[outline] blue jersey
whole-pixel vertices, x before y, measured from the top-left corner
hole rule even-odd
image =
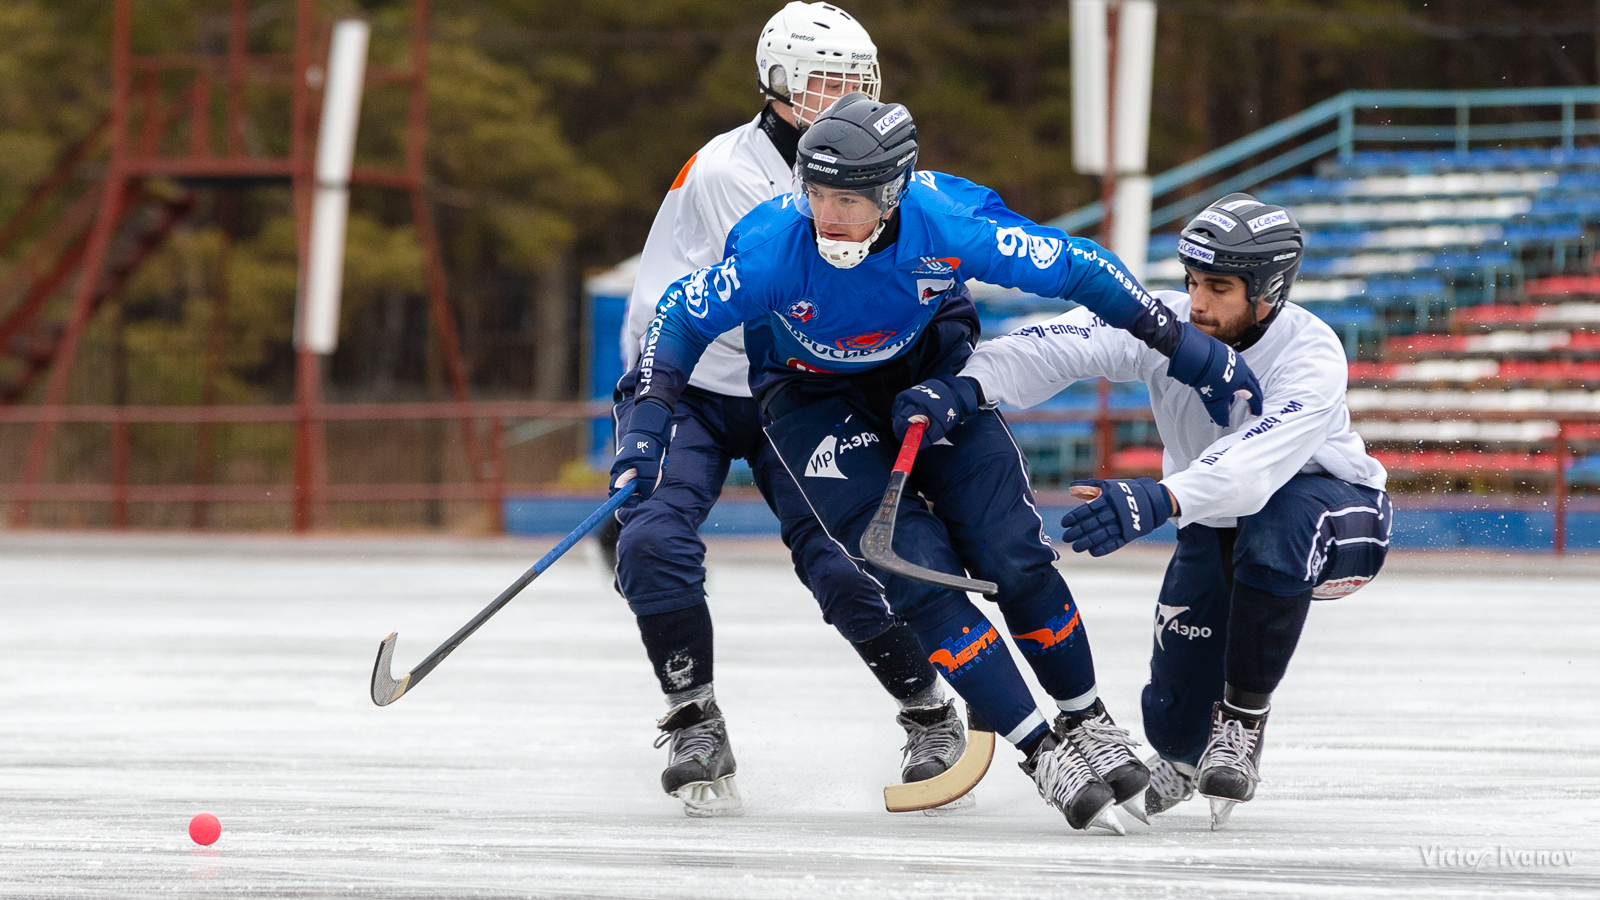
[[[968,278],[1080,303],[1114,326],[1126,329],[1166,354],[1178,339],[1178,320],[1124,271],[1120,261],[1094,243],[1030,221],[1007,209],[993,191],[949,174],[917,170],[900,204],[897,240],[849,270],[833,267],[817,253],[813,230],[787,194],[757,206],[730,231],[724,261],[686,275],[666,290],[646,335],[637,375],[636,396],[675,404],[702,352],[719,334],[745,324],[747,353],[752,363],[752,387],[758,395],[784,377],[799,375],[851,375],[882,365],[907,352],[946,306],[971,303],[964,283]]]

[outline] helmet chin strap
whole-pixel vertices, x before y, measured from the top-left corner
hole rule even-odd
[[[860,264],[869,254],[871,247],[884,230],[890,217],[884,216],[879,222],[877,226],[867,238],[858,242],[836,240],[825,238],[819,230],[815,232],[817,245],[820,255],[830,264],[839,269],[850,269]]]

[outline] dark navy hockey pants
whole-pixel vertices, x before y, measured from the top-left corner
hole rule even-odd
[[[1322,475],[1297,475],[1275,494],[1260,512],[1239,519],[1237,529],[1219,529],[1191,523],[1178,531],[1178,545],[1167,569],[1156,611],[1150,680],[1142,695],[1145,736],[1164,759],[1196,764],[1208,739],[1212,706],[1223,698],[1225,680],[1226,640],[1236,581],[1267,594],[1328,599],[1352,593],[1378,574],[1387,553],[1393,510],[1386,493]],[[1291,655],[1299,633],[1286,637],[1281,653]]]
[[[948,442],[921,449],[899,508],[893,546],[898,556],[922,567],[994,581],[1000,586],[995,599],[1019,649],[1051,696],[1064,703],[1095,691],[1093,665],[1087,635],[1066,585],[1054,567],[1056,557],[1030,493],[1025,461],[998,412],[984,410],[949,432]],[[910,627],[940,673],[996,732],[1017,743],[1043,731],[1043,718],[996,631],[964,593],[888,575],[864,562],[858,542],[881,502],[898,449],[882,400],[854,387],[844,378],[811,391],[802,402],[790,402],[767,426],[768,435],[826,529],[860,567],[883,583],[890,607]]]
[[[867,641],[886,632],[894,622],[877,583],[863,574],[828,537],[763,434],[756,401],[689,388],[675,407],[663,482],[649,499],[617,513],[621,528],[617,551],[617,587],[637,616],[674,612],[705,602],[705,546],[698,533],[721,491],[733,459],[748,460],[757,487],[780,521],[782,540],[789,547],[798,577],[816,597],[824,619],[851,642]],[[624,419],[631,413],[632,397],[619,399],[613,414]]]

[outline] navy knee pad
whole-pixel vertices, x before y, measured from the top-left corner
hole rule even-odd
[[[1289,596],[1276,595],[1236,580],[1233,591],[1226,646],[1225,678],[1228,685],[1251,694],[1270,695],[1282,680],[1303,628],[1312,600],[1311,589]]]
[[[705,602],[704,544],[682,516],[663,504],[646,503],[633,510],[623,523],[617,546],[616,584],[634,615],[646,616],[681,610]]]

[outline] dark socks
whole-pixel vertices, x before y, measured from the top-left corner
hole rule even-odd
[[[903,701],[925,691],[936,683],[936,674],[932,666],[924,657],[922,650],[910,628],[902,624],[896,624],[879,636],[851,644],[888,693],[896,700]]]
[[[637,617],[641,638],[664,694],[676,694],[695,689],[712,682],[713,648],[713,627],[707,604],[700,603],[685,609]]]
[[[1240,709],[1263,710],[1283,677],[1296,647],[1312,601],[1311,590],[1292,596],[1275,595],[1235,580],[1227,631],[1225,667],[1226,702]]]

